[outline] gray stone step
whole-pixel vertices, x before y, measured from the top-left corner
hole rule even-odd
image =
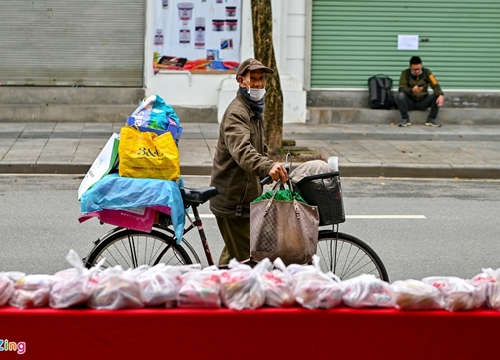
[[[311,90],[307,92],[307,107],[328,107],[351,108],[364,108],[369,109],[368,98],[369,95],[368,90]],[[496,91],[451,91],[447,92],[444,88],[445,98],[444,108],[463,108],[474,109],[481,108],[500,109],[500,92]],[[393,87],[393,94],[397,97],[397,88]]]
[[[0,121],[7,122],[125,122],[127,117],[136,109],[139,103],[145,96],[145,90],[141,88],[107,88],[87,87],[83,88],[63,87],[0,86]],[[191,107],[173,106],[182,122],[217,123],[217,107]]]
[[[309,107],[307,122],[315,124],[328,124],[357,123],[382,124],[399,123],[400,119],[400,114],[398,110],[378,110],[361,108],[343,107]],[[479,125],[494,125],[500,123],[500,109],[488,108],[473,109],[445,108],[440,108],[437,120],[442,124]],[[410,111],[409,114],[412,124],[423,124],[427,117],[429,110],[424,111]]]
[[[79,88],[67,87],[9,86],[0,86],[0,104],[18,104],[25,105],[30,104],[49,105],[53,104],[64,105],[132,105],[136,106],[145,96],[145,90],[142,88],[117,88],[77,87]]]

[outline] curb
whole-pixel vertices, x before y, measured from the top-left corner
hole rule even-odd
[[[458,166],[445,165],[403,164],[362,163],[358,164],[344,164],[339,167],[340,174],[344,177],[380,177],[403,178],[443,178],[500,179],[500,166],[476,165]],[[29,163],[0,163],[0,174],[86,174],[92,164],[45,163],[39,163],[35,164]],[[181,174],[188,176],[210,176],[212,167],[205,165],[181,165]]]

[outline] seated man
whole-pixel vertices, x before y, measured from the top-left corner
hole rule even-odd
[[[423,68],[421,59],[417,56],[413,56],[410,60],[410,67],[402,72],[399,83],[398,104],[402,119],[398,126],[403,127],[411,125],[408,113],[409,110],[424,110],[431,107],[429,114],[425,123],[426,126],[440,127],[441,125],[436,120],[439,108],[444,104],[444,95],[439,84],[432,73],[430,69]],[[433,94],[428,94],[428,84],[433,88]]]

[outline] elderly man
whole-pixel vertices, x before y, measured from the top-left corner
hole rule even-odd
[[[289,177],[283,165],[273,161],[267,157],[267,147],[264,143],[265,139],[264,98],[266,82],[266,74],[274,74],[274,71],[255,59],[250,58],[243,61],[237,70],[236,79],[239,85],[235,99],[230,103],[225,112],[220,127],[218,141],[215,152],[211,177],[211,186],[216,186],[222,193],[210,200],[210,209],[214,214],[225,245],[219,260],[219,264],[227,264],[233,257],[242,262],[250,257],[250,202],[261,195],[263,190],[258,179],[270,175],[274,181],[279,180],[285,182]]]

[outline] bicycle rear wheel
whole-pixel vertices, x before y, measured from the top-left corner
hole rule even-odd
[[[192,261],[185,249],[181,245],[176,243],[173,233],[170,229],[159,231],[154,229],[149,233],[123,228],[110,233],[100,240],[96,244],[87,257],[85,264],[88,268],[96,265],[102,258],[106,259],[104,263],[105,268],[120,265],[125,269],[137,267],[141,265],[148,265],[152,266],[161,262],[170,265],[177,265],[192,264]]]
[[[389,278],[385,267],[380,258],[373,249],[361,240],[353,236],[342,233],[337,233],[332,230],[323,230],[319,232],[317,254],[320,258],[320,263],[322,271],[331,271],[342,280],[355,277],[362,274],[372,274],[381,279],[388,282]]]

